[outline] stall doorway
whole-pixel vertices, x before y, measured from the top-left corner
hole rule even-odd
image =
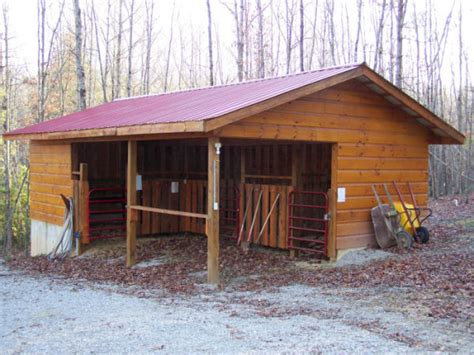
[[[240,181],[239,187],[240,195],[239,221],[240,225],[237,242],[287,250],[290,249],[327,256],[328,228],[328,190],[331,186],[331,159],[332,145],[321,143],[302,143],[266,141],[241,141],[225,143],[221,163],[223,178],[230,181]]]

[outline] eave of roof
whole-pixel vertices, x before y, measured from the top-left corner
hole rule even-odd
[[[149,96],[121,99],[48,121],[3,134],[5,139],[55,140],[115,137],[123,137],[177,133],[202,133],[209,132],[249,116],[265,111],[282,104],[356,78],[366,83],[367,86],[410,114],[422,124],[430,128],[440,139],[440,143],[462,144],[465,139],[464,135],[362,63],[322,69],[317,71],[300,73],[282,77],[263,79],[228,85],[194,89]]]

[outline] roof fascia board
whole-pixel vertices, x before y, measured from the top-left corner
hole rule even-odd
[[[83,139],[102,140],[102,138],[111,137],[119,137],[112,140],[119,140],[124,137],[138,135],[152,135],[174,133],[190,133],[203,132],[204,128],[204,125],[202,121],[191,121],[189,122],[163,123],[161,124],[150,124],[135,126],[128,126],[113,128],[91,129],[75,131],[27,134],[11,135],[4,135],[2,139],[9,140],[72,140]]]
[[[389,94],[400,101],[403,105],[412,110],[443,132],[452,139],[453,142],[449,143],[463,144],[465,139],[464,135],[449,124],[444,121],[422,105],[389,82],[366,66],[362,67],[363,75],[367,77],[372,82],[380,87]],[[449,140],[443,139],[444,142]]]
[[[248,107],[229,113],[219,117],[211,119],[205,121],[204,131],[208,132],[236,122],[242,119],[262,112],[273,108],[283,104],[300,98],[336,85],[360,76],[362,72],[362,66],[350,70],[322,80],[312,84],[307,85],[297,89],[284,93]]]

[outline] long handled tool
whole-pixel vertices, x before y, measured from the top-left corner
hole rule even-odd
[[[403,196],[396,182],[394,180],[392,184],[398,195],[400,202],[396,207],[400,214],[401,223],[402,227],[412,234],[416,241],[420,243],[427,243],[429,240],[429,232],[427,228],[421,225],[425,220],[430,217],[432,213],[431,209],[427,208],[419,208],[416,203],[415,196],[410,183],[407,183],[408,190],[412,200],[412,204],[407,204],[404,200]],[[420,218],[422,212],[425,216],[424,218]]]
[[[250,242],[253,230],[260,205],[263,193],[263,191],[260,191],[260,192],[257,204],[252,221],[248,235],[247,240],[248,244]]]
[[[265,220],[255,243],[258,244],[268,223],[272,213],[275,208],[280,196],[280,193],[278,193],[272,205],[268,215],[267,216]]]
[[[250,208],[250,203],[253,193],[253,188],[251,192],[247,198],[246,207],[244,213],[240,230],[237,242],[237,245],[240,245],[242,238],[245,225],[246,218],[249,210]]]
[[[389,202],[389,205],[384,205],[376,190],[375,185],[372,185],[372,189],[379,207],[374,208],[371,212],[378,244],[382,247],[389,246],[390,242],[391,241],[386,238],[391,235],[396,242],[398,246],[405,248],[410,248],[413,243],[413,238],[410,233],[404,230],[400,224],[400,215],[396,208],[391,195],[386,184],[382,184]],[[380,217],[383,221],[386,227],[385,229],[381,229],[378,220]]]

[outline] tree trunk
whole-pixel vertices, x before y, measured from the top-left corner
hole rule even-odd
[[[132,94],[132,68],[133,46],[133,35],[134,17],[134,13],[135,9],[134,8],[135,0],[131,0],[130,6],[129,23],[129,37],[128,60],[127,83],[127,95],[129,98]]]
[[[115,74],[114,81],[115,87],[114,94],[113,98],[119,98],[121,95],[121,74],[122,46],[123,23],[122,12],[123,4],[123,0],[120,0],[119,5],[119,16],[118,23],[117,42],[117,46],[115,56]]]
[[[259,78],[265,78],[265,63],[264,52],[264,48],[263,17],[263,12],[261,4],[261,0],[257,0],[257,5],[258,27],[258,41],[257,70],[257,74]]]
[[[11,202],[11,192],[10,169],[10,141],[4,141],[3,148],[4,172],[4,187],[5,191],[4,195],[5,203],[5,249],[6,255],[10,255],[12,251],[13,239],[13,216]],[[2,106],[3,114],[5,118],[3,125],[5,133],[10,130],[10,104],[9,100],[10,90],[9,55],[9,26],[8,11],[4,6],[3,10],[4,30],[4,41],[5,51],[4,56],[5,60],[4,65],[0,65],[0,70],[2,75],[4,92]],[[3,61],[3,53],[1,53],[0,57]]]
[[[86,109],[86,96],[85,79],[84,70],[82,62],[82,32],[81,11],[79,5],[79,0],[74,0],[75,31],[75,47],[76,69],[76,82],[77,104],[77,110],[80,111]]]
[[[406,11],[406,0],[398,0],[397,19],[397,51],[395,64],[396,68],[395,84],[400,88],[402,88],[403,74],[403,36],[404,22]]]
[[[300,0],[300,71],[304,72],[304,5],[303,0]]]
[[[240,0],[240,17],[239,12],[237,8],[237,4],[235,1],[235,16],[237,24],[237,47],[238,53],[237,55],[238,79],[240,83],[243,80],[244,56],[244,35],[243,31],[244,23],[244,13],[245,7],[244,0]]]
[[[149,1],[145,2],[146,10],[146,40],[145,63],[143,77],[143,88],[142,93],[146,95],[150,93],[150,82],[151,60],[151,53],[153,41],[153,34],[154,12],[154,1],[147,2]]]
[[[380,59],[383,53],[383,35],[385,18],[386,4],[386,0],[383,0],[382,5],[381,13],[376,32],[375,50],[374,61],[374,70],[378,71],[381,65],[380,63]]]
[[[37,120],[39,122],[43,122],[45,117],[44,107],[45,105],[45,81],[46,77],[45,72],[45,29],[46,7],[45,0],[37,0],[37,14],[38,18],[37,39],[38,46],[37,59],[37,92],[38,97]]]
[[[361,32],[362,22],[362,10],[363,4],[362,0],[359,0],[357,5],[358,9],[358,16],[356,36],[354,47],[354,61],[357,62],[358,60],[359,48],[359,44]]]
[[[209,65],[209,82],[210,86],[214,86],[214,67],[213,54],[212,33],[212,24],[211,9],[210,0],[207,0],[208,25],[208,43]]]
[[[169,81],[169,70],[170,64],[171,54],[173,39],[174,18],[174,6],[173,8],[173,12],[171,17],[170,32],[170,36],[169,38],[167,55],[165,70],[164,85],[164,91],[165,93],[168,89]]]
[[[293,11],[293,6],[290,8],[288,1],[290,0],[285,0],[285,5],[286,27],[286,74],[290,74],[291,60],[292,47],[293,27],[294,16]]]

